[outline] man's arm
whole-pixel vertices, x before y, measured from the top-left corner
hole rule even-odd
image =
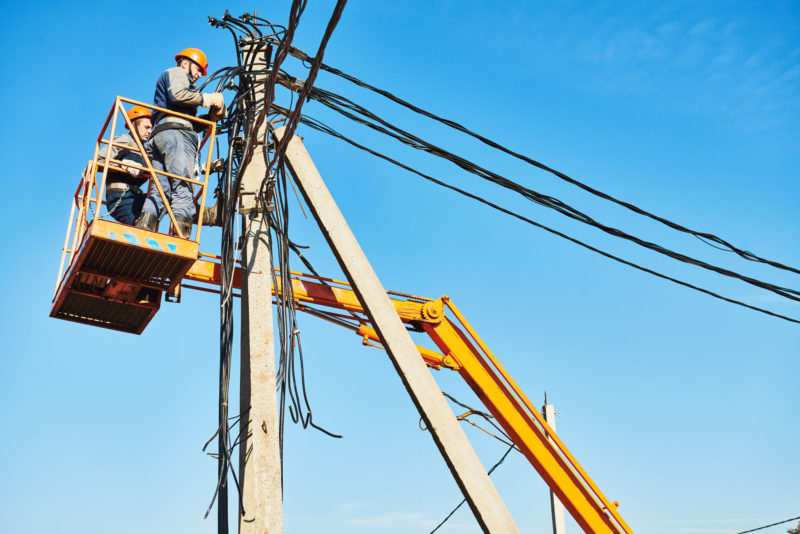
[[[210,108],[217,113],[218,116],[223,117],[227,114],[222,112],[225,108],[224,99],[222,93],[217,92],[213,93],[201,93],[193,89],[188,77],[180,68],[172,68],[167,71],[168,79],[168,86],[167,97],[174,103],[189,106],[198,106]]]
[[[174,103],[183,105],[200,106],[203,102],[203,94],[198,91],[192,89],[189,79],[183,71],[179,68],[172,68],[167,71],[168,75],[168,98]]]
[[[99,150],[98,157],[98,162],[104,163],[106,158],[106,154],[108,153],[108,149],[109,145],[105,144],[102,144]],[[112,150],[111,155],[111,159],[116,159],[119,152],[119,148],[115,146]]]

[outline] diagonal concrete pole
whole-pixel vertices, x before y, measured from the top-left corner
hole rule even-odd
[[[395,311],[385,291],[299,138],[295,136],[289,143],[286,156],[289,169],[336,257],[388,353],[399,375],[471,508],[483,531],[500,534],[513,534],[519,531],[430,372],[424,363],[414,343]],[[274,134],[279,141],[285,132],[283,127]]]

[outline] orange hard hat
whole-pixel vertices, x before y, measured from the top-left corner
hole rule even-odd
[[[203,75],[205,76],[207,73],[208,64],[206,56],[202,51],[196,48],[187,48],[178,53],[175,57],[176,62],[183,57],[187,58],[196,63],[201,69]]]
[[[133,107],[127,112],[127,117],[132,123],[138,119],[146,117],[149,118],[151,117],[151,111],[146,107],[137,105]],[[127,123],[126,126],[127,129]]]

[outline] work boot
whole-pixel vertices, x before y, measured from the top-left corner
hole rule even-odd
[[[155,214],[148,212],[142,212],[138,219],[134,223],[135,227],[147,230],[153,232],[157,231],[158,220]]]
[[[212,206],[205,206],[202,211],[202,225],[207,226],[221,226],[222,220],[222,210],[218,201]],[[199,204],[195,204],[196,209],[193,217],[193,221],[196,225],[198,222],[198,212],[200,211]],[[217,197],[217,193],[215,192],[215,197]]]
[[[203,211],[202,220],[202,224],[205,226],[221,226],[222,213],[218,203],[216,203],[212,206],[208,207],[204,207]]]
[[[191,234],[193,222],[192,218],[188,217],[179,216],[175,216],[175,219],[184,239],[191,239]],[[173,229],[172,235],[178,236],[177,232]]]

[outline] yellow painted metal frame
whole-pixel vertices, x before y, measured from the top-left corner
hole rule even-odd
[[[206,127],[206,132],[197,150],[202,154],[203,148],[207,146],[207,155],[205,159],[203,180],[199,181],[154,169],[142,143],[136,136],[132,136],[136,143],[136,148],[125,146],[126,149],[138,152],[144,160],[144,166],[125,163],[126,167],[132,167],[149,173],[151,187],[155,186],[165,205],[173,230],[181,238],[192,242],[198,247],[202,229],[202,217],[198,217],[197,229],[194,240],[182,234],[165,194],[158,180],[154,179],[157,174],[188,182],[201,187],[200,195],[200,214],[205,207],[210,169],[217,123],[123,97],[117,96],[97,138],[93,158],[84,172],[73,197],[56,283],[56,291],[66,270],[75,258],[76,246],[82,242],[86,231],[94,219],[99,218],[105,190],[108,171],[120,169],[122,162],[110,157],[113,148],[123,148],[113,142],[117,129],[117,121],[120,113],[130,132],[136,131],[128,117],[123,103],[142,107],[186,120]],[[101,143],[109,146],[105,157],[101,159],[99,154]],[[100,180],[96,179],[99,169],[102,173]],[[103,138],[108,132],[108,139]]]
[[[441,322],[435,325],[424,323],[420,325],[444,353],[452,356],[459,366],[458,372],[474,391],[576,520],[586,533],[633,533],[617,511],[618,504],[609,502],[557,435],[550,430],[542,415],[536,409],[448,297],[444,296],[438,302],[442,305]],[[454,316],[455,321],[445,313],[444,308]]]
[[[399,293],[389,293],[390,300],[402,321],[413,325],[428,334],[441,353],[419,346],[420,355],[431,368],[438,369],[444,367],[457,371],[493,415],[515,444],[558,497],[586,533],[629,534],[633,532],[617,511],[618,504],[607,499],[514,381],[458,309],[447,296],[433,300],[409,295],[398,299]],[[361,326],[356,331],[366,345],[382,348],[376,331],[368,325],[369,321],[354,292],[347,283],[300,273],[291,273],[293,294],[299,310],[304,310],[304,303],[360,313]],[[220,281],[219,264],[208,260],[198,260],[183,279],[218,285]],[[233,282],[234,288],[240,288],[240,272],[237,267]],[[279,283],[273,292],[280,294],[282,289]]]

